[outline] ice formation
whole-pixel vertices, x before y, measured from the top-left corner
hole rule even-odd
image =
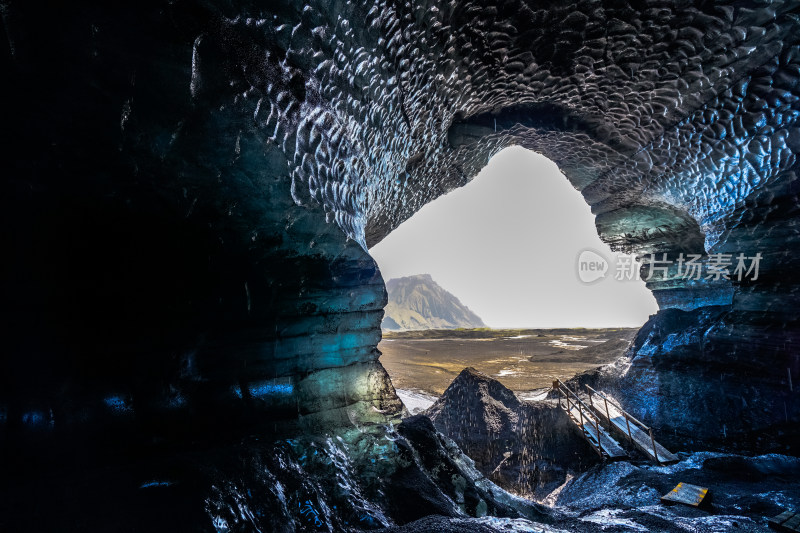
[[[356,435],[376,430],[379,444],[403,411],[375,351],[386,293],[380,274],[366,250],[427,202],[469,181],[501,148],[519,144],[554,160],[596,213],[598,234],[614,247],[640,254],[719,254],[762,254],[758,280],[668,279],[649,284],[663,310],[642,330],[625,390],[640,393],[635,410],[655,426],[694,435],[703,443],[736,435],[769,440],[792,428],[800,415],[797,305],[798,209],[797,153],[800,149],[800,9],[794,1],[641,2],[582,0],[569,4],[527,0],[489,2],[412,0],[273,2],[195,0],[64,4],[10,0],[0,3],[4,81],[1,207],[4,245],[0,373],[0,439],[10,479],[26,481],[39,497],[6,499],[19,505],[2,519],[16,524],[30,500],[56,498],[37,481],[58,471],[56,487],[71,486],[72,473],[124,469],[153,510],[170,498],[149,495],[180,491],[174,502],[207,502],[212,515],[218,500],[191,483],[192,461],[177,466],[182,483],[149,485],[173,452],[191,444],[215,472],[231,510],[256,482],[236,475],[226,456],[256,457],[246,446],[228,455],[213,451],[246,436],[340,435],[364,464],[376,455]],[[301,519],[329,523],[335,512],[274,490],[274,501],[304,509]],[[77,491],[63,505],[73,517],[86,502]],[[213,520],[218,532],[235,526],[219,513]],[[237,514],[239,521],[266,524],[266,519]],[[128,488],[101,490],[125,500]]]

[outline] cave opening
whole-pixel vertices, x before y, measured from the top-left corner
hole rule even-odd
[[[581,194],[550,158],[516,144],[498,151],[469,183],[426,204],[370,250],[386,282],[388,299],[382,324],[381,359],[401,400],[411,413],[423,412],[455,385],[464,368],[472,368],[494,378],[523,399],[537,399],[555,378],[566,380],[623,357],[640,327],[659,310],[656,300],[646,285],[635,256],[615,251],[600,239],[590,207]]]
[[[542,155],[519,146],[513,146],[496,153],[479,174],[467,184],[427,204],[369,251],[380,267],[384,281],[428,273],[434,282],[454,295],[489,327],[498,328],[640,327],[659,307],[638,272],[630,279],[623,275],[622,262],[631,257],[613,250],[598,237],[594,215],[584,199],[553,162]],[[399,329],[423,329],[441,324],[445,328],[460,325],[437,320],[429,308],[397,310],[414,314],[404,317]],[[605,270],[599,278],[578,271],[587,266],[584,251],[594,252],[588,256],[599,261],[606,260]]]

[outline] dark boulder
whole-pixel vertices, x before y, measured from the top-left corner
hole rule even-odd
[[[471,368],[465,368],[437,401],[426,412],[438,430],[455,441],[464,452],[475,461],[476,467],[495,483],[521,494],[543,496],[564,482],[569,472],[582,469],[597,462],[597,455],[572,427],[565,412],[553,404],[525,402],[518,400],[514,393],[499,382]]]
[[[487,480],[453,443],[438,433],[430,419],[423,415],[416,415],[403,420],[397,430],[408,442],[398,441],[400,452],[400,467],[389,483],[394,493],[394,515],[399,522],[410,521],[431,514],[450,516],[469,516],[478,517],[487,515],[513,518],[522,517],[539,521],[550,521],[552,514],[550,510],[535,503],[515,498]],[[441,493],[434,498],[429,495],[435,493]],[[402,505],[403,509],[398,509],[398,504]]]

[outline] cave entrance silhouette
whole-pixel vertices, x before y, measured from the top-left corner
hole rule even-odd
[[[429,203],[370,250],[382,271],[384,280],[419,274],[430,274],[435,282],[456,296],[489,326],[496,328],[615,327],[640,327],[658,308],[655,299],[642,280],[621,280],[614,267],[619,257],[598,237],[590,207],[552,161],[542,155],[515,145],[498,152],[471,182]],[[577,275],[578,257],[586,249],[609,261],[605,276],[589,283]]]

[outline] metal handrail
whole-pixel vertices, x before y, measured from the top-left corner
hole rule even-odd
[[[658,457],[658,453],[652,429],[631,415],[612,399],[610,399],[604,394],[594,389],[587,384],[585,386],[589,392],[590,401],[593,406],[592,397],[592,393],[596,394],[602,398],[606,404],[606,414],[610,425],[611,423],[611,419],[608,407],[609,400],[623,415],[626,421],[629,441],[633,442],[630,426],[630,421],[632,421],[643,429],[649,433],[654,458],[657,464],[662,464]]]
[[[587,405],[581,400],[579,396],[565,385],[559,378],[554,381],[554,388],[564,395],[567,405],[567,411],[571,411],[569,394],[575,397],[573,403],[574,403],[584,407],[587,414],[593,418],[598,441],[596,446],[588,437],[587,440],[601,457],[602,459],[603,455],[602,449],[600,446],[600,430],[599,419]],[[580,418],[581,430],[585,433],[584,409],[578,408]],[[559,397],[559,407],[560,405],[560,395]]]
[[[575,398],[576,402],[583,406],[587,411],[595,420],[599,420],[598,418],[586,404],[581,400],[579,396],[565,385],[560,379],[556,379],[553,383],[557,382],[561,386],[558,388],[562,388],[565,390]],[[568,395],[564,392],[565,396]]]
[[[632,421],[646,430],[650,430],[650,428],[646,425],[625,411],[613,398],[609,398],[603,393],[594,389],[588,385],[584,385],[588,390],[596,394],[613,405],[629,418]]]
[[[579,414],[580,422],[580,430],[592,448],[598,453],[601,458],[604,458],[603,452],[599,445],[599,420],[591,412],[587,411],[594,419],[596,431],[598,432],[598,444],[596,444],[589,438],[588,433],[584,427],[585,423],[583,414],[585,409],[577,408]],[[566,403],[566,412],[570,413],[571,410],[570,399],[568,394],[559,388],[558,387],[557,391],[564,396]],[[561,407],[560,400],[560,395],[559,398],[559,407]],[[573,402],[577,407],[577,402]],[[575,423],[578,423],[577,419]]]

